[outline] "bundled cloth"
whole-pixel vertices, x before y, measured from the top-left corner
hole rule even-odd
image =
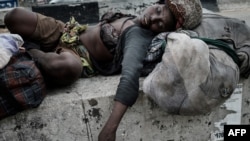
[[[197,115],[209,112],[230,97],[237,85],[239,81],[240,72],[238,66],[229,54],[224,51],[216,48],[214,49],[209,48],[207,44],[202,40],[194,38],[191,38],[187,35],[183,33],[178,33],[174,32],[167,35],[165,50],[161,62],[157,64],[153,71],[146,77],[143,83],[143,92],[150,97],[163,109],[169,113],[183,115]]]
[[[40,71],[31,57],[27,52],[21,52],[12,56],[8,64],[2,69],[0,69],[0,92],[1,90],[0,97],[0,120],[8,116],[13,115],[24,110],[38,107],[46,96],[46,88],[45,84],[44,79]]]
[[[20,48],[23,44],[24,43],[22,38],[18,34],[14,34],[4,33],[2,34],[0,34],[0,69],[2,69],[9,61],[12,55],[16,54],[19,50],[19,46]]]
[[[0,58],[1,56],[0,62],[1,66],[0,71],[0,119],[13,115],[17,113],[26,109],[38,107],[46,96],[46,87],[43,76],[40,71],[32,57],[28,53],[24,51],[19,51],[19,49],[23,44],[23,40],[19,35],[15,34],[10,34],[0,34]]]

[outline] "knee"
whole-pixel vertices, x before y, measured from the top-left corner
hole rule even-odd
[[[7,27],[13,25],[11,24],[15,23],[15,20],[19,17],[21,16],[17,15],[21,12],[19,11],[23,11],[23,8],[19,7],[18,7],[16,8],[15,8],[6,13],[6,15],[4,17],[4,22]]]
[[[33,12],[27,9],[19,7],[13,9],[6,14],[4,18],[4,23],[5,25],[11,33],[15,33],[20,35],[23,37],[29,37],[35,30],[37,23],[37,17],[36,13]]]
[[[77,58],[71,54],[65,53],[66,54],[61,54],[61,56],[60,60],[55,60],[50,62],[48,65],[50,69],[48,69],[50,74],[51,79],[53,79],[53,83],[57,85],[68,85],[76,81],[81,75],[82,71],[82,67],[80,59]]]

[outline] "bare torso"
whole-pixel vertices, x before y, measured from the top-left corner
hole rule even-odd
[[[105,46],[100,36],[101,26],[100,22],[99,24],[93,26],[89,26],[87,30],[80,35],[80,39],[82,43],[93,57],[96,61],[101,61],[106,62],[112,60],[113,56],[108,50]],[[121,33],[128,27],[134,25],[135,23],[131,20],[126,21],[125,24],[124,21],[128,18],[121,18],[111,23],[111,24],[115,29]],[[123,22],[124,24],[123,26]]]

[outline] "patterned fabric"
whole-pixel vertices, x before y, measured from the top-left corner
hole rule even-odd
[[[77,44],[78,46],[80,42],[79,38],[79,35],[87,29],[87,25],[82,25],[77,22],[74,17],[71,17],[69,22],[66,23],[64,32],[61,37],[61,43],[65,44],[68,47],[74,48]]]
[[[101,21],[101,28],[100,35],[101,39],[105,46],[109,51],[110,53],[114,55],[116,51],[116,47],[118,43],[118,41],[121,35],[121,30],[126,22],[131,19],[135,18],[135,16],[128,14],[122,14],[124,13],[109,11],[111,12],[107,12],[102,16]],[[121,28],[118,30],[116,30],[112,24],[110,23],[118,19],[125,18],[123,17],[127,17],[127,18],[122,24]]]
[[[143,68],[141,72],[141,76],[146,76],[155,68],[156,64],[160,62],[165,49],[166,44],[166,40],[165,39],[168,33],[167,32],[163,32],[154,37],[150,45],[147,50],[146,56],[143,63]]]
[[[165,0],[165,2],[168,6],[178,21],[179,17],[180,17],[184,19],[184,21],[183,25],[182,25],[184,29],[192,29],[197,26],[200,22],[202,17],[202,6],[200,0]]]
[[[80,58],[82,63],[83,69],[81,76],[82,78],[89,77],[90,77],[96,74],[96,72],[93,67],[90,58],[89,53],[85,47],[81,44],[79,37],[79,35],[87,29],[87,25],[82,25],[77,22],[74,17],[71,17],[69,22],[66,23],[64,32],[63,33],[60,39],[61,44],[72,50],[76,53],[77,53]]]
[[[19,53],[11,58],[10,62],[8,63],[6,67],[0,70],[0,92],[1,90],[0,97],[0,119],[1,119],[10,115],[13,115],[25,109],[38,107],[45,97],[46,95],[46,89],[45,85],[44,80],[38,68],[37,68],[35,63],[28,54],[29,53]]]
[[[167,32],[163,32],[163,33],[158,34],[152,41],[149,47],[148,46],[147,54],[144,60],[146,62],[152,62],[159,59],[160,57],[161,59],[161,57],[164,52],[165,47],[166,43],[165,39],[168,33]]]
[[[81,75],[81,78],[88,78],[96,75],[97,73],[97,72],[93,67],[91,59],[90,61],[90,56],[88,50],[82,45],[78,45],[77,47],[77,51],[81,59],[82,64],[83,68]]]

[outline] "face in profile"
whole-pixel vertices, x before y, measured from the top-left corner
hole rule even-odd
[[[139,17],[139,22],[142,27],[150,30],[156,33],[164,32],[167,31],[171,31],[175,30],[176,22],[174,17],[169,8],[164,4],[157,4],[152,6],[151,6],[147,8],[143,11]]]

